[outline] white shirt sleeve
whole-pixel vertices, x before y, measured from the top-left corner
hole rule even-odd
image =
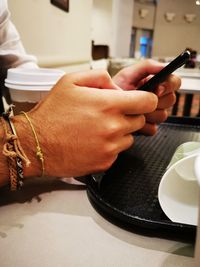
[[[37,61],[35,57],[30,55],[27,55],[23,46],[21,42],[20,37],[15,27],[11,21],[10,20],[10,13],[8,9],[7,2],[7,0],[1,0],[0,3],[0,72],[2,69],[2,71],[6,69],[16,67],[37,68]]]

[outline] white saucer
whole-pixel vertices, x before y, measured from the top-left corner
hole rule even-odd
[[[160,205],[162,209],[168,218],[174,222],[192,225],[198,225],[198,212],[199,194],[199,190],[198,181],[193,179],[185,179],[179,175],[176,171],[175,167],[182,164],[186,164],[186,158],[183,158],[170,167],[163,176],[160,183],[158,191],[158,197]],[[200,161],[200,156],[193,155],[188,157],[191,163],[191,159],[193,156],[194,162],[196,175],[200,175],[200,166],[198,166]]]

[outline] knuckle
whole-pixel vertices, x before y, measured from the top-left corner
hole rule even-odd
[[[151,96],[149,100],[151,104],[152,110],[152,111],[155,110],[158,104],[158,97],[153,93],[151,93]]]
[[[145,125],[146,119],[144,115],[140,115],[139,118],[141,128],[142,127]]]
[[[145,115],[137,115],[136,120],[134,123],[134,131],[136,131],[142,128],[144,127],[142,126],[144,126],[146,122],[146,118]]]
[[[172,92],[167,95],[165,108],[167,108],[174,105],[176,102],[176,94],[173,92]]]
[[[116,158],[117,157],[113,157],[108,159],[107,159],[101,162],[98,167],[98,171],[101,171],[99,172],[107,170],[111,167],[114,162]]]
[[[125,149],[127,149],[133,145],[134,143],[134,136],[130,134],[130,135],[127,136],[127,145]]]
[[[143,128],[144,124],[145,126],[146,119],[145,115],[137,115],[132,123],[133,123],[133,131],[136,131],[142,128]]]
[[[109,123],[108,126],[107,124],[104,130],[105,136],[109,138],[110,137],[112,137],[116,135],[121,131],[121,127],[120,123],[115,122],[111,122],[113,123]]]
[[[181,86],[182,82],[180,77],[177,77],[177,89],[176,87],[177,91]]]
[[[181,85],[181,78],[178,76],[173,74],[169,75],[171,76],[171,80],[174,86],[173,85],[173,90],[175,90],[175,91],[179,89]]]
[[[101,78],[105,81],[107,81],[111,79],[109,73],[105,70],[100,70],[100,73],[99,71]]]
[[[155,60],[151,59],[146,59],[143,61],[145,65],[149,66],[153,66],[155,64]]]
[[[168,111],[166,110],[164,110],[163,113],[163,117],[162,118],[164,122],[167,118],[168,116]]]
[[[172,105],[174,105],[176,102],[176,97],[175,93],[172,93],[171,96]]]
[[[118,152],[118,148],[116,143],[107,143],[102,150],[104,158],[108,158],[109,159],[111,157],[115,156]]]
[[[166,120],[168,116],[168,111],[164,109],[165,110],[161,110],[159,113],[159,118],[157,119],[157,123],[160,123]]]

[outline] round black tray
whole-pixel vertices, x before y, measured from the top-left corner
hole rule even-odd
[[[157,235],[161,235],[168,238],[177,238],[194,240],[196,232],[196,227],[192,225],[182,224],[173,222],[166,217],[159,204],[157,193],[160,180],[164,173],[169,162],[177,147],[181,144],[188,141],[200,141],[200,118],[183,118],[171,117],[164,123],[160,125],[158,133],[152,137],[146,137],[141,135],[135,136],[135,145],[128,150],[120,154],[117,160],[107,172],[98,176],[86,176],[87,189],[87,193],[90,201],[96,210],[107,219],[116,224],[131,231],[141,231],[146,234]]]

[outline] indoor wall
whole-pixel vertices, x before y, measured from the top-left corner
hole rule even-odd
[[[186,48],[186,47],[190,47],[196,50],[200,53],[200,40],[199,36],[200,22],[200,6],[196,6],[195,0],[161,0],[157,1],[157,7],[154,6],[153,3],[148,3],[151,1],[143,1],[135,0],[134,9],[133,21],[132,26],[137,29],[141,33],[142,30],[153,30],[153,36],[152,57],[172,57],[176,55]],[[187,14],[194,16],[194,20],[190,22],[186,22],[185,15]],[[139,42],[137,38],[136,43],[136,53],[139,49]],[[141,34],[137,34],[139,39]],[[169,16],[167,19],[167,13]]]
[[[19,32],[24,45],[28,53],[36,55],[39,61],[42,66],[59,66],[72,65],[72,70],[74,65],[81,64],[85,68],[89,68],[89,63],[91,59],[91,30],[92,12],[93,0],[77,0],[69,1],[69,12],[66,12],[52,5],[49,0],[22,0],[18,1],[14,0],[8,0],[9,8],[12,15],[11,17]]]
[[[200,40],[199,36],[200,30],[200,6],[195,5],[195,0],[159,0],[157,8],[155,26],[154,36],[153,55],[156,56],[174,56],[187,47],[190,47],[197,50],[200,54]],[[184,17],[187,14],[193,14],[197,17],[190,23],[186,21]],[[167,12],[175,14],[174,18],[170,23],[165,19],[165,15]]]

